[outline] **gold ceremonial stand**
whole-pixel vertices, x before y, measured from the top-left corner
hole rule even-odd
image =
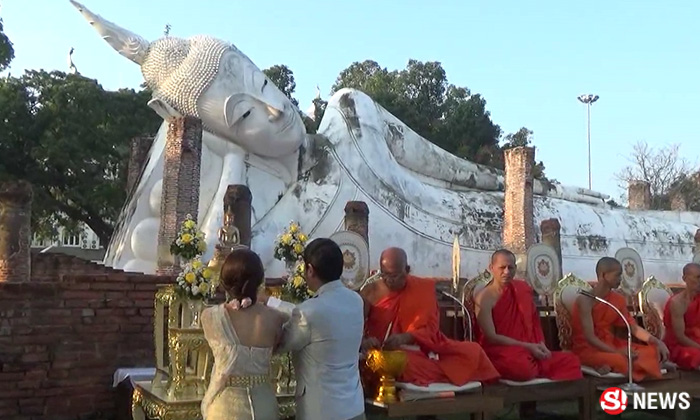
[[[192,321],[195,316],[192,312],[189,300],[176,292],[174,284],[160,286],[155,298],[154,325],[154,334],[156,357],[156,374],[152,382],[136,382],[132,400],[132,415],[135,420],[142,420],[146,418],[165,420],[193,420],[202,418],[200,406],[202,398],[208,385],[213,365],[213,357],[205,339],[201,328],[197,325],[192,325]]]

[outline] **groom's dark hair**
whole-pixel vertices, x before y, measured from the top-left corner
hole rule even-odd
[[[314,270],[320,281],[327,283],[331,281],[338,280],[342,274],[343,270],[343,256],[339,246],[333,240],[326,238],[317,238],[310,242],[303,251],[303,259],[305,263],[313,266]]]

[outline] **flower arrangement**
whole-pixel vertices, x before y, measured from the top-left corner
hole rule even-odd
[[[308,239],[307,235],[302,232],[298,223],[292,221],[289,225],[277,238],[275,242],[274,255],[275,258],[290,265],[301,259],[304,248]]]
[[[312,292],[308,288],[305,277],[305,264],[300,261],[295,264],[293,272],[282,287],[282,293],[286,300],[297,302],[301,302],[307,300],[312,296]]]
[[[191,260],[203,254],[206,248],[205,236],[203,232],[197,230],[197,224],[190,214],[187,214],[185,219],[182,223],[177,237],[172,243],[170,247],[170,251],[172,255],[179,256],[186,260]]]
[[[214,291],[211,284],[213,273],[211,269],[204,265],[199,257],[196,257],[185,265],[184,269],[179,274],[176,280],[178,289],[188,297],[192,299],[200,299],[212,295]]]

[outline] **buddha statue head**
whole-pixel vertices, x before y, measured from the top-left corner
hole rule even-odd
[[[278,158],[295,153],[303,143],[306,134],[303,122],[296,107],[265,75],[248,57],[231,44],[208,36],[195,36],[188,39],[167,36],[151,42],[93,13],[76,1],[70,0],[73,4],[107,43],[122,55],[140,66],[147,85],[154,91],[149,106],[165,119],[181,116],[191,116],[201,119],[206,130],[237,145],[246,151],[263,157]]]

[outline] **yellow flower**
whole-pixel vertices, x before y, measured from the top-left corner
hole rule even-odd
[[[185,275],[185,281],[190,284],[191,284],[195,281],[196,277],[194,273],[190,272],[186,274]]]
[[[200,252],[202,252],[206,251],[206,246],[207,248],[206,242],[204,242],[203,240],[199,242],[197,247]]]
[[[284,234],[281,239],[281,242],[286,245],[290,244],[290,243],[292,240],[292,236],[289,234]]]
[[[303,285],[304,281],[303,277],[299,276],[295,276],[293,280],[293,285],[295,288],[299,288]]]
[[[184,244],[188,244],[192,241],[193,237],[191,234],[186,233],[182,235],[181,239]]]
[[[298,231],[299,230],[299,226],[295,223],[291,223],[289,231],[292,233],[294,233]]]
[[[185,224],[183,224],[186,229],[193,229],[196,227],[196,223],[192,220],[188,220],[183,223]]]
[[[295,253],[300,254],[304,251],[304,247],[300,244],[299,243],[295,244],[293,248]]]
[[[301,232],[298,236],[298,238],[301,242],[305,242],[308,239],[306,235],[302,233]]]
[[[202,262],[198,260],[196,260],[192,262],[192,266],[195,270],[200,268],[201,266],[202,268]]]
[[[204,269],[202,275],[205,279],[210,279],[212,275],[212,271],[211,270],[207,268],[208,269]]]

